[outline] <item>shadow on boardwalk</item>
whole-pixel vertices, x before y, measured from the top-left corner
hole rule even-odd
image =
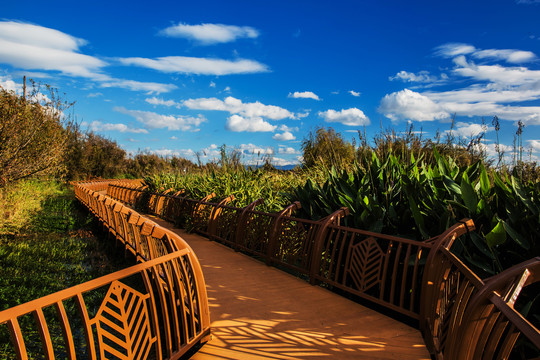
[[[171,224],[157,218],[151,220],[176,232],[189,243],[201,262],[208,291],[213,339],[192,356],[192,360],[225,359],[235,360],[246,359],[430,359],[419,330],[413,328],[317,286],[312,286],[303,281],[283,272],[200,236],[186,233],[182,230],[172,228]]]

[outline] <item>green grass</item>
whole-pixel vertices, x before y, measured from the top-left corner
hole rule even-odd
[[[132,265],[132,261],[125,260],[121,252],[115,248],[114,241],[105,241],[103,234],[96,236],[93,231],[96,227],[96,219],[76,200],[72,191],[68,186],[54,182],[27,181],[4,191],[0,211],[3,221],[0,227],[0,311],[44,296]],[[0,326],[0,359],[13,358],[6,324]],[[21,323],[22,327],[32,328],[32,319]]]

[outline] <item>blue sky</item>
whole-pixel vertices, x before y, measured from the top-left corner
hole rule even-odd
[[[74,113],[83,126],[115,140],[128,152],[148,151],[166,156],[175,154],[195,161],[197,152],[203,162],[216,157],[221,144],[243,150],[245,163],[255,162],[265,154],[272,154],[276,166],[299,163],[302,139],[318,126],[331,126],[347,139],[358,138],[357,130],[365,130],[369,138],[383,129],[403,131],[409,123],[428,138],[450,130],[450,122],[455,113],[454,135],[467,139],[486,130],[484,145],[489,153],[494,153],[496,133],[491,122],[494,115],[500,119],[502,144],[509,161],[518,120],[525,124],[523,143],[536,161],[540,155],[540,0],[476,1],[261,1],[172,1],[168,2],[106,1],[5,2],[0,11],[0,86],[19,92],[23,76],[54,86],[70,101],[76,101]]]

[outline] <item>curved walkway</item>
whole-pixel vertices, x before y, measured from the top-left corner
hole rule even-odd
[[[192,360],[228,359],[233,360],[258,359],[431,359],[418,330],[399,322],[320,287],[311,285],[295,277],[198,235],[187,233],[156,217],[152,217],[153,221],[176,232],[187,241],[197,255],[202,266],[207,287],[211,315],[212,339],[192,356]]]

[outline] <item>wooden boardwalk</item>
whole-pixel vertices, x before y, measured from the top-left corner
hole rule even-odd
[[[250,359],[281,359],[285,360],[300,359],[431,359],[418,330],[399,322],[320,287],[311,285],[286,273],[195,234],[189,234],[156,217],[152,217],[153,221],[176,232],[189,243],[201,262],[208,293],[211,316],[212,339],[190,358],[194,360],[227,359],[233,360]]]

